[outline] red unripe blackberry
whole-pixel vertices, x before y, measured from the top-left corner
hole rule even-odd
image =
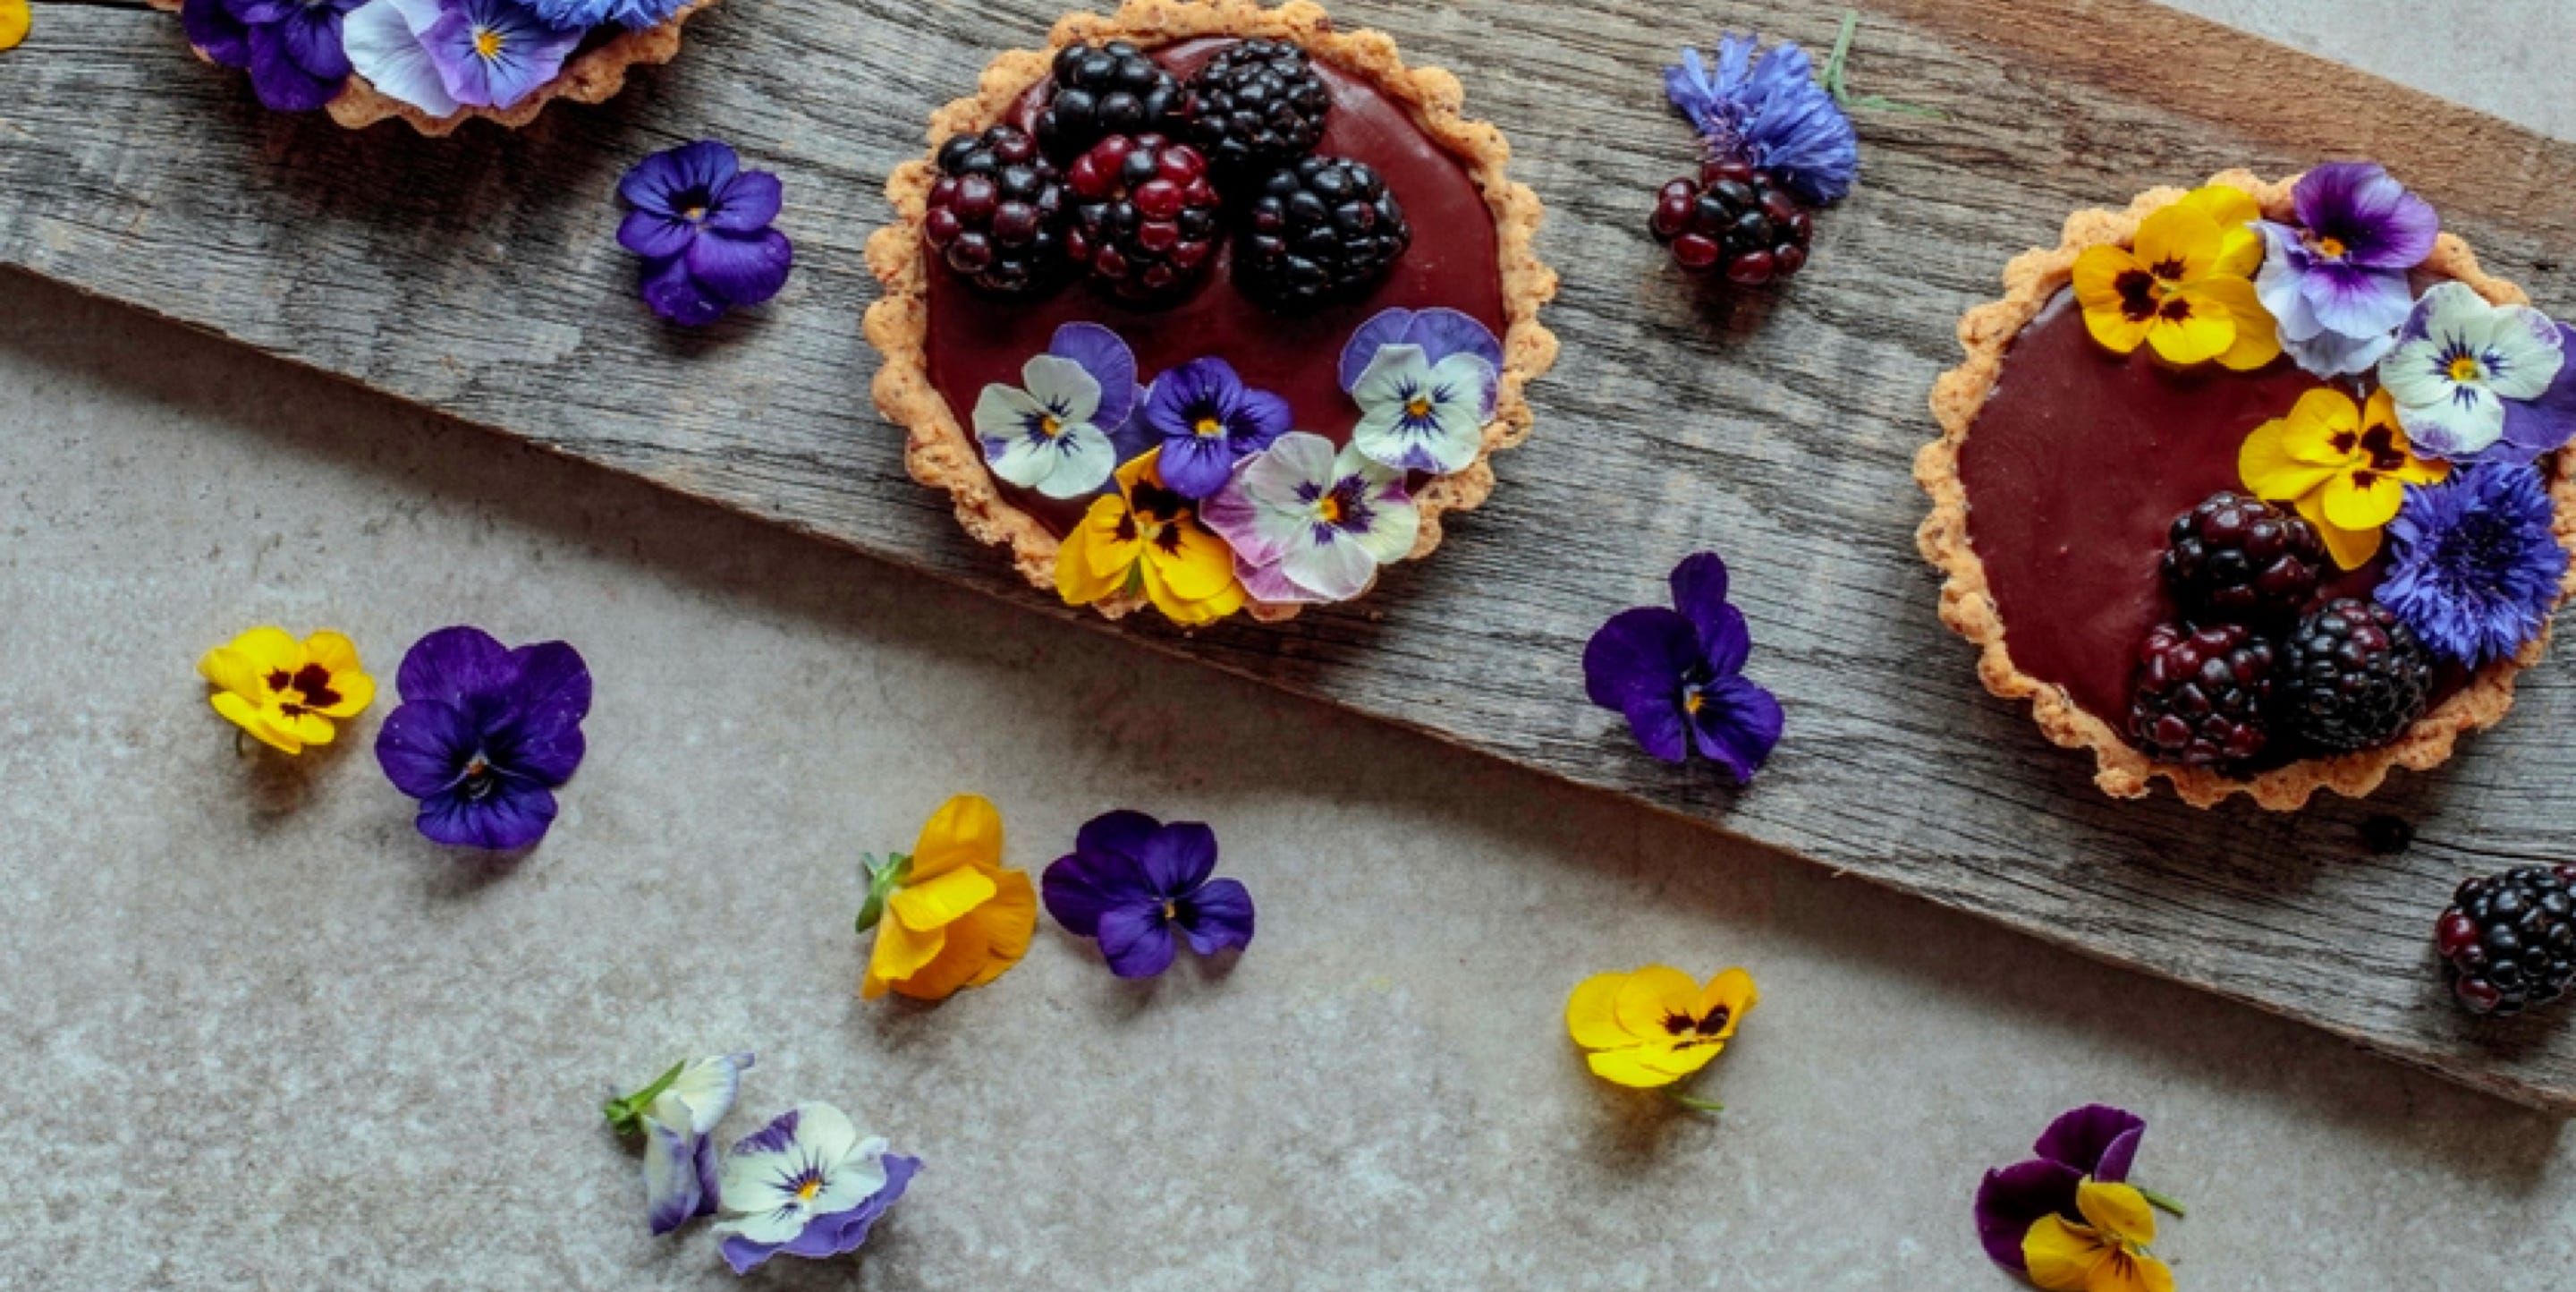
[[[923,227],[925,238],[947,266],[985,290],[1006,295],[1030,294],[1059,285],[1066,270],[1062,237],[1064,190],[1058,170],[1043,158],[1029,134],[1010,126],[995,126],[979,136],[959,135],[949,140],[938,153],[939,178],[929,194]]]
[[[1229,177],[1248,175],[1292,162],[1314,150],[1323,135],[1330,106],[1329,88],[1313,69],[1306,51],[1293,43],[1254,38],[1224,49],[1203,66],[1184,87],[1181,110],[1189,142],[1205,156],[1218,174]]]
[[[2298,617],[2317,590],[2327,566],[2327,554],[2318,533],[2307,520],[2254,497],[2222,490],[2173,522],[2161,566],[2166,585],[2187,616],[2198,622],[2222,621],[2261,626],[2281,626]]]
[[[1172,125],[1182,98],[1178,82],[1135,45],[1120,40],[1100,46],[1070,45],[1058,53],[1053,64],[1053,88],[1035,120],[1036,140],[1048,156],[1066,164],[1109,135],[1156,133]]]
[[[1730,283],[1755,287],[1796,273],[1805,265],[1812,237],[1812,217],[1787,189],[1775,185],[1769,176],[1738,160],[1709,163],[1698,179],[1676,179],[1662,189],[1648,226],[1651,235],[1670,249],[1679,267],[1695,276],[1723,273]]]
[[[2576,864],[2553,867],[2529,866],[2463,882],[2435,925],[2435,944],[2457,1001],[2476,1015],[2512,1016],[2531,1006],[2549,1004],[2576,985]]]
[[[1191,147],[1150,134],[1141,136],[1114,135],[1101,140],[1067,167],[1069,222],[1064,245],[1069,258],[1127,299],[1150,302],[1173,299],[1195,285],[1209,268],[1222,228],[1220,199],[1208,177],[1206,160]]]
[[[1413,234],[1399,201],[1373,168],[1352,159],[1311,155],[1275,171],[1245,199],[1233,263],[1236,282],[1253,300],[1282,313],[1299,313],[1330,302],[1356,299],[1373,290],[1409,248]]]
[[[2396,739],[2427,708],[2433,684],[2433,660],[2414,632],[2389,609],[2372,602],[2347,598],[2334,601],[2303,619],[2282,643],[2279,719],[2288,731],[2325,752],[2350,752],[2382,746]]]
[[[2275,656],[2270,644],[2241,625],[2190,626],[2166,622],[2151,630],[2141,648],[2129,720],[2129,737],[2144,752],[2162,761],[2202,767],[2225,767],[2246,762],[2263,752],[2269,738],[2268,712],[2271,702]]]

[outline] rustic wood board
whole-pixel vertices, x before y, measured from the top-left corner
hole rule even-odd
[[[1978,688],[1970,649],[1941,630],[1911,535],[1925,507],[1908,474],[1933,376],[1957,360],[1952,326],[2020,248],[2053,242],[2065,212],[2241,164],[2283,174],[2335,154],[2383,157],[2545,307],[2576,311],[2576,148],[2136,0],[1866,0],[1855,86],[1946,110],[1951,120],[1866,116],[1862,188],[1824,221],[1814,269],[1771,303],[1698,303],[1640,231],[1651,189],[1687,166],[1689,138],[1661,106],[1655,71],[1676,41],[1752,24],[1823,47],[1843,7],[1837,0],[1695,3],[1685,24],[1665,0],[1489,0],[1431,5],[1349,0],[1340,17],[1392,30],[1412,57],[1466,72],[1472,109],[1503,124],[1551,214],[1540,249],[1567,277],[1549,322],[1566,343],[1530,445],[1499,460],[1502,488],[1427,565],[1398,569],[1362,607],[1187,637],[1132,621],[1115,632],[1686,816],[2103,958],[2229,995],[2515,1100],[2576,1112],[2576,1031],[2563,1021],[2476,1026],[2450,1010],[2432,976],[2428,924],[2458,877],[2522,859],[2560,858],[2576,795],[2561,735],[2576,717],[2567,667],[2528,674],[2517,712],[2438,775],[2401,777],[2368,806],[2329,802],[2297,816],[2105,801],[2088,784],[2088,759],[2045,746],[2023,712]],[[858,317],[875,291],[859,248],[884,217],[883,177],[918,149],[928,109],[966,90],[995,48],[1034,43],[1062,0],[735,0],[695,22],[684,57],[606,108],[553,111],[523,133],[473,128],[446,142],[262,114],[239,77],[192,63],[173,19],[132,7],[40,1],[29,45],[0,59],[0,259],[471,421],[1073,620],[956,532],[944,501],[906,480],[897,433],[873,415]],[[1614,717],[1581,703],[1580,646],[1613,610],[1656,599],[1670,563],[1701,547],[1729,554],[1759,642],[1753,671],[1785,698],[1790,736],[1751,791],[1639,757]],[[615,177],[641,152],[712,133],[784,175],[801,268],[778,303],[698,337],[660,330],[632,301],[633,264],[613,243]],[[2358,827],[2375,812],[2416,822],[2422,837],[2400,857],[2370,856]]]

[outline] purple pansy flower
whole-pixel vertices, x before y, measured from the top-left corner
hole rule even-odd
[[[554,78],[586,34],[580,29],[556,29],[516,0],[446,0],[441,17],[421,33],[422,43],[450,95],[463,106],[510,108]]]
[[[354,68],[376,90],[437,118],[455,115],[462,107],[448,91],[436,61],[432,59],[421,35],[443,19],[452,0],[367,0],[348,15],[344,23],[344,46]]]
[[[1712,72],[1696,49],[1684,48],[1679,65],[1666,68],[1667,97],[1701,133],[1710,161],[1740,160],[1767,171],[1811,205],[1825,205],[1846,196],[1857,174],[1857,131],[1826,88],[1816,83],[1810,56],[1794,42],[1781,42],[1756,57],[1758,36],[1726,34],[1721,39],[1716,69]]]
[[[1217,838],[1206,824],[1162,823],[1141,813],[1120,809],[1091,820],[1078,833],[1075,851],[1051,864],[1042,875],[1042,897],[1049,914],[1070,933],[1097,940],[1112,972],[1122,978],[1149,978],[1166,970],[1176,956],[1175,928],[1201,957],[1229,948],[1247,948],[1254,935],[1254,907],[1247,889],[1237,880],[1209,878],[1218,858]]]
[[[2059,1116],[2034,1144],[2037,1158],[1987,1173],[1976,1195],[1974,1212],[1980,1240],[1990,1258],[2008,1269],[2026,1273],[2023,1244],[2033,1225],[2049,1214],[2059,1214],[2072,1223],[2087,1223],[2077,1209],[2077,1187],[2087,1176],[2101,1183],[2126,1183],[2145,1128],[2144,1120],[2122,1110],[2102,1105],[2088,1105]]]
[[[1110,482],[1120,460],[1142,449],[1127,433],[1138,401],[1137,364],[1131,349],[1110,329],[1091,322],[1063,324],[1054,334],[1048,351],[1023,365],[1021,386],[995,383],[984,387],[970,417],[988,464],[997,477],[1050,498],[1069,499],[1096,493]]]
[[[732,308],[758,305],[777,295],[794,264],[790,239],[770,226],[780,212],[784,189],[775,173],[741,169],[734,149],[719,141],[703,140],[645,157],[620,180],[619,193],[632,208],[618,230],[620,244],[645,259],[640,295],[658,316],[689,327],[711,323]]]
[[[1374,316],[1356,330],[1339,356],[1337,371],[1341,389],[1354,393],[1382,348],[1396,344],[1419,347],[1426,362],[1436,366],[1458,354],[1472,354],[1498,373],[1504,368],[1504,348],[1493,332],[1473,317],[1455,309],[1437,307],[1418,310],[1390,308]]]
[[[2529,306],[2491,304],[2466,284],[2452,281],[2434,285],[2414,304],[2394,347],[2380,363],[2376,375],[2393,400],[2397,417],[2418,454],[2460,462],[2528,463],[2576,438],[2576,329],[2559,324]]]
[[[1675,609],[1652,607],[1627,610],[1611,618],[1589,641],[1582,660],[1590,699],[1597,705],[1623,713],[1645,752],[1666,762],[1683,763],[1692,747],[1719,764],[1740,784],[1750,781],[1776,746],[1785,724],[1782,709],[1771,692],[1740,675],[1751,648],[1749,628],[1742,612],[1727,601],[1728,573],[1715,553],[1700,553],[1685,559],[1669,576]]]
[[[1292,413],[1288,402],[1276,394],[1248,387],[1225,359],[1211,357],[1194,360],[1161,375],[1150,388],[1142,411],[1146,429],[1162,441],[1158,469],[1166,486],[1185,498],[1205,498],[1223,488],[1238,460],[1266,448],[1291,427]]]
[[[2259,220],[2253,225],[2266,239],[2266,257],[2255,284],[2262,303],[2277,321],[2282,345],[2304,369],[2324,377],[2366,372],[2393,347],[2414,301],[2407,274],[2431,255],[2441,225],[2432,205],[2408,191],[2375,162],[2341,162],[2322,165],[2305,174],[2292,191],[2298,226]]]
[[[721,1166],[721,1208],[728,1218],[716,1226],[722,1256],[736,1273],[743,1275],[778,1253],[820,1260],[853,1251],[863,1244],[873,1223],[902,1196],[921,1164],[918,1158],[892,1153],[883,1137],[863,1137],[843,1113],[827,1103],[800,1104],[736,1144]]]
[[[2397,517],[2387,526],[2392,563],[2374,598],[2397,614],[2435,653],[2473,668],[2514,655],[2540,635],[2557,604],[2570,558],[2554,533],[2555,511],[2547,486],[2536,467],[2478,463],[2435,486],[2409,486]]]
[[[443,844],[503,851],[532,845],[545,835],[558,811],[553,791],[570,780],[586,749],[580,725],[592,701],[592,679],[579,653],[562,641],[509,649],[477,628],[458,626],[431,633],[413,646],[402,662],[396,680],[402,703],[385,721],[375,746],[380,763],[398,790],[420,801],[416,825],[425,836]]]
[[[264,106],[279,111],[309,111],[325,106],[340,93],[352,69],[342,43],[342,20],[361,0],[184,0],[180,14],[190,44],[219,65],[248,69],[255,92]]]
[[[1226,487],[1202,505],[1199,518],[1233,547],[1239,579],[1252,599],[1274,605],[1339,602],[1356,597],[1372,583],[1380,566],[1408,556],[1419,532],[1419,512],[1406,491],[1404,473],[1371,460],[1356,444],[1338,450],[1322,436],[1296,430],[1281,437],[1271,448],[1240,463]]]

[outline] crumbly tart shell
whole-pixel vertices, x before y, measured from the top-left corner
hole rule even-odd
[[[933,268],[922,232],[938,147],[955,134],[978,132],[1003,120],[1028,90],[1048,77],[1056,52],[1069,45],[1124,39],[1148,48],[1209,36],[1292,40],[1319,60],[1371,83],[1408,110],[1419,129],[1466,165],[1494,217],[1507,325],[1497,415],[1484,429],[1483,448],[1469,468],[1437,478],[1414,494],[1423,523],[1408,560],[1426,557],[1441,543],[1443,513],[1475,509],[1493,489],[1492,454],[1525,441],[1534,421],[1524,388],[1553,365],[1559,343],[1538,321],[1539,308],[1555,296],[1559,279],[1532,251],[1544,210],[1534,191],[1507,178],[1509,145],[1497,127],[1464,117],[1461,81],[1442,68],[1407,68],[1390,37],[1373,30],[1338,31],[1321,6],[1298,0],[1271,9],[1254,0],[1129,0],[1113,15],[1074,13],[1056,23],[1045,50],[1005,52],[984,70],[976,93],[932,114],[925,156],[897,167],[887,185],[897,220],[870,236],[865,254],[885,293],[865,314],[865,335],[884,357],[872,389],[881,413],[908,430],[906,462],[916,481],[950,493],[959,522],[978,542],[1010,546],[1016,567],[1035,587],[1053,592],[1059,541],[1033,517],[1003,498],[973,438],[929,380],[927,279]],[[1144,605],[1143,598],[1125,594],[1096,604],[1103,614],[1115,619]],[[1267,623],[1293,618],[1300,608],[1254,602],[1247,611]]]
[[[2126,211],[2088,210],[2069,216],[2058,248],[2031,250],[2008,263],[2005,298],[1968,311],[1958,329],[1968,359],[1936,381],[1930,403],[1943,435],[1918,453],[1914,475],[1932,499],[1932,512],[1917,532],[1920,553],[1946,576],[1939,605],[1942,621],[1981,650],[1979,673],[1988,691],[2003,699],[2031,699],[2034,719],[2049,739],[2063,747],[2092,749],[2098,762],[2096,785],[2114,798],[2142,798],[2161,777],[2188,803],[2205,809],[2240,793],[2277,812],[2300,809],[2321,789],[2358,799],[2376,790],[2395,766],[2427,771],[2449,759],[2461,734],[2494,726],[2511,709],[2516,675],[2542,658],[2546,633],[2512,659],[2492,663],[2384,748],[2305,760],[2245,778],[2154,761],[2128,743],[2109,722],[2078,707],[2061,688],[2024,673],[2012,660],[2007,633],[1968,530],[1969,503],[1960,472],[1961,450],[1996,383],[2012,341],[2070,280],[2076,257],[2091,245],[2131,243],[2144,216],[2186,195],[2181,188],[2160,188],[2139,196]],[[2464,282],[2493,304],[2528,304],[2521,287],[2483,272],[2466,242],[2446,231],[2425,266],[2431,273]],[[2576,445],[2557,452],[2552,487],[2558,542],[2576,552]],[[2229,171],[2210,181],[2246,190],[2272,220],[2293,220],[2291,193],[2298,176],[2270,184],[2245,171]],[[2576,566],[2571,566],[2559,603],[2576,594]]]
[[[588,104],[603,103],[622,92],[631,67],[669,63],[680,52],[684,21],[718,0],[692,0],[668,20],[650,29],[623,32],[598,46],[577,53],[558,74],[526,98],[506,109],[467,107],[445,117],[434,116],[380,92],[354,72],[343,91],[326,106],[331,117],[342,126],[357,130],[391,118],[406,121],[424,136],[444,137],[469,121],[483,119],[514,129],[530,124],[548,104],[557,100]],[[181,0],[148,0],[153,7],[174,12],[181,8]]]

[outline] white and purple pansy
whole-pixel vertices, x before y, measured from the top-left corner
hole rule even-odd
[[[1403,472],[1373,460],[1355,443],[1338,451],[1323,436],[1296,430],[1280,437],[1268,450],[1241,463],[1224,489],[1202,506],[1200,518],[1234,548],[1238,577],[1252,599],[1271,604],[1329,603],[1349,600],[1369,588],[1379,567],[1409,555],[1419,530],[1419,512],[1405,489]]]
[[[348,14],[343,23],[344,48],[354,69],[379,92],[435,117],[451,116],[461,110],[421,37],[445,15],[440,0],[370,0]]]
[[[1471,466],[1483,448],[1483,429],[1497,413],[1502,347],[1490,330],[1468,315],[1451,309],[1399,310],[1384,311],[1357,330],[1341,355],[1338,378],[1363,411],[1350,443],[1376,462],[1402,470],[1447,474]]]
[[[2395,402],[2398,420],[2420,454],[2462,462],[2528,463],[2576,438],[2576,372],[2570,372],[2569,354],[2576,351],[2576,329],[2557,324],[2529,306],[2491,304],[2464,283],[2446,282],[2427,290],[2408,317],[2394,347],[2378,366],[2378,378]]]
[[[2407,272],[2422,264],[2435,249],[2441,222],[2431,205],[2407,190],[2376,163],[2345,162],[2320,165],[2301,178],[2292,193],[2298,226],[2259,220],[2253,226],[2266,240],[2266,257],[2255,282],[2259,300],[2277,321],[2283,348],[2308,372],[2328,377],[2365,373],[2391,350],[2414,302]]]
[[[1031,358],[1022,369],[1022,386],[987,385],[973,410],[973,422],[986,459],[996,477],[1055,499],[1080,498],[1107,486],[1122,456],[1122,440],[1137,406],[1137,362],[1128,346],[1106,326],[1075,322],[1057,330],[1047,353]]]
[[[721,1166],[721,1207],[728,1218],[717,1225],[721,1254],[737,1274],[747,1273],[777,1253],[820,1260],[853,1251],[863,1244],[872,1225],[902,1195],[921,1164],[916,1158],[891,1152],[884,1138],[862,1137],[844,1113],[827,1103],[802,1103],[735,1145]]]
[[[639,1092],[608,1102],[603,1111],[612,1126],[623,1133],[641,1133],[646,1137],[642,1161],[649,1227],[654,1235],[669,1234],[695,1217],[715,1214],[721,1190],[710,1134],[734,1105],[743,1071],[753,1066],[754,1056],[747,1052],[712,1056],[676,1065]]]

